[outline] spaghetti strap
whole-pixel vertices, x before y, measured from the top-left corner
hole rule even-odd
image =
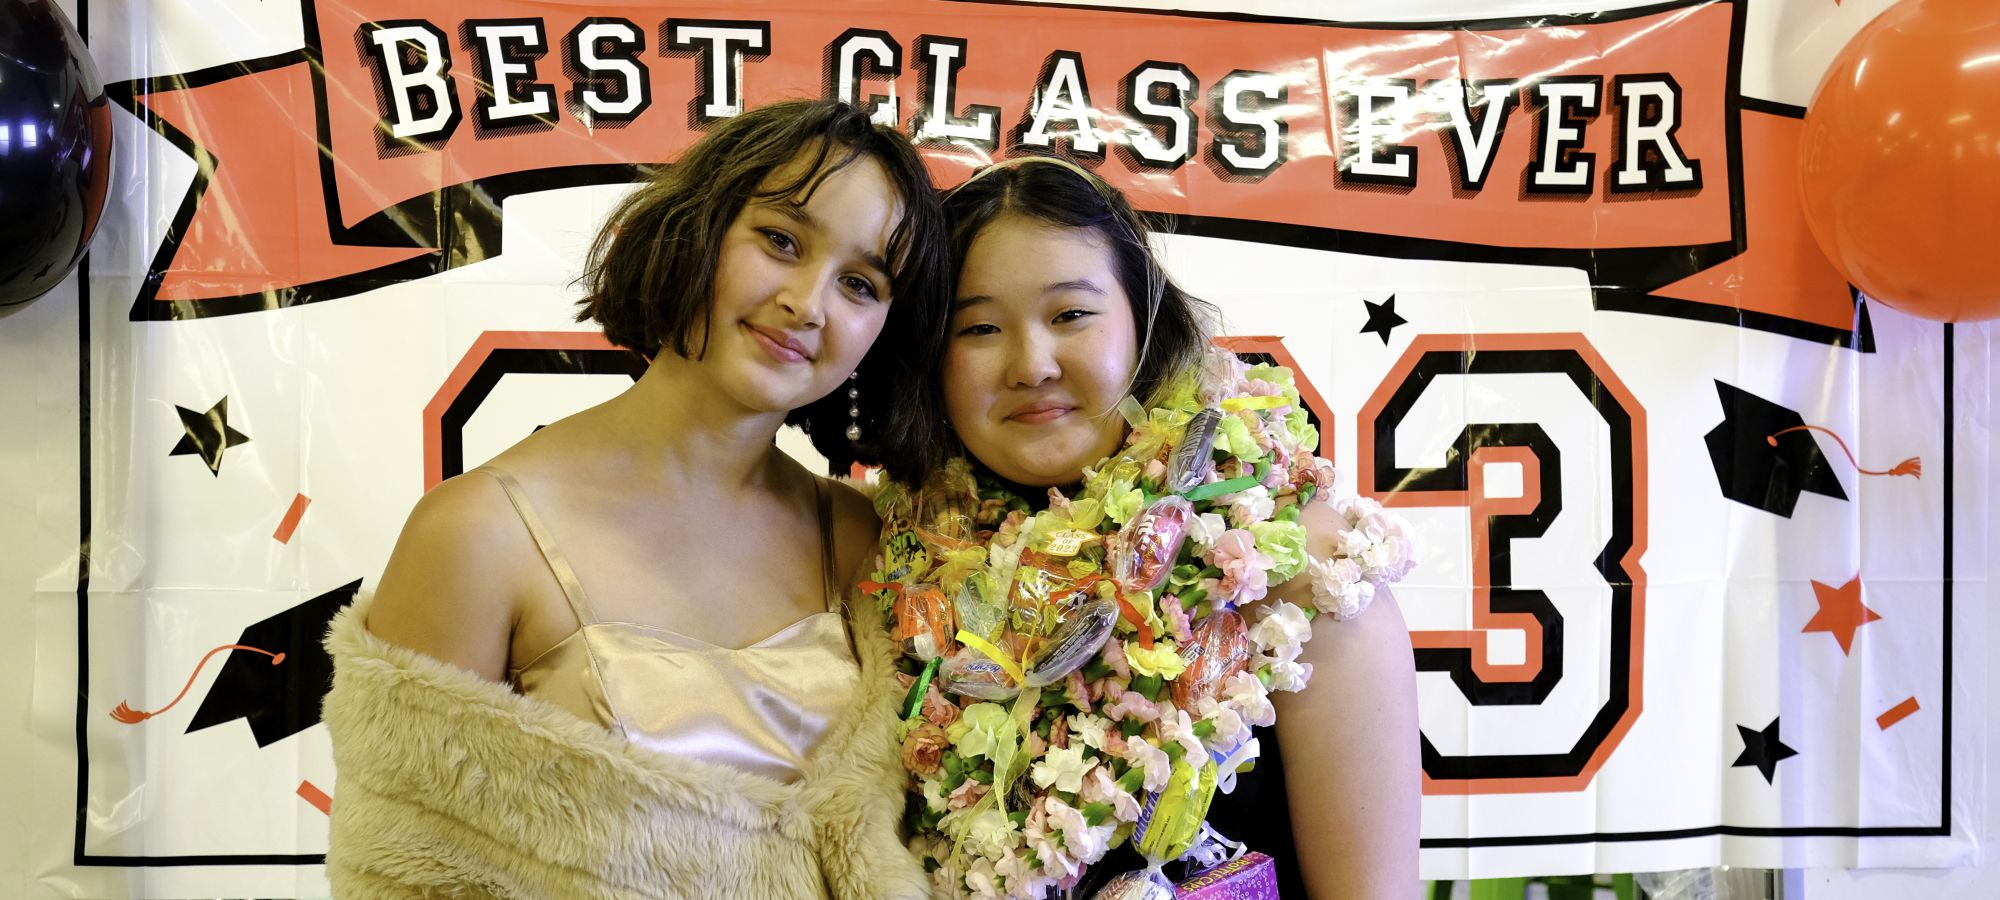
[[[825,478],[815,477],[816,506],[822,546],[821,565],[826,607],[830,611],[839,609],[841,593],[836,584],[836,565],[833,527],[831,515],[831,499]]]
[[[529,504],[525,493],[518,482],[510,473],[489,464],[473,469],[493,477],[502,487],[557,581],[581,627],[597,623],[573,570],[566,558],[557,547],[545,526]]]

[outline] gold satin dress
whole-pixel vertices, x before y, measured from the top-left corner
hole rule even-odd
[[[499,481],[558,581],[580,628],[524,665],[509,670],[509,680],[522,694],[547,702],[661,753],[721,764],[786,783],[800,779],[809,756],[839,711],[850,707],[859,682],[859,669],[839,606],[840,591],[834,585],[830,500],[824,481],[816,482],[826,611],[812,614],[749,646],[738,648],[720,646],[666,629],[629,622],[604,622],[596,618],[572,569],[511,474],[489,466],[478,469]]]

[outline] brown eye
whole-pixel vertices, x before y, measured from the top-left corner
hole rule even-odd
[[[796,241],[790,235],[775,229],[758,229],[773,250],[785,255],[792,255],[796,253],[797,247]]]

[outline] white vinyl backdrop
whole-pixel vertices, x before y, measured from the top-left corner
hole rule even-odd
[[[1656,869],[1722,863],[1762,866],[1956,865],[1974,860],[1983,807],[1985,671],[1981,653],[1951,651],[1988,633],[1988,582],[1990,329],[1958,328],[1954,383],[1956,601],[1948,624],[1942,601],[1946,331],[1872,304],[1873,354],[1729,326],[1594,310],[1584,272],[1546,267],[1397,260],[1194,237],[1163,237],[1159,246],[1183,284],[1223,306],[1229,334],[1277,334],[1334,409],[1329,450],[1352,480],[1358,411],[1418,335],[1580,334],[1646,411],[1648,460],[1643,713],[1583,791],[1425,797],[1423,871],[1433,877]],[[186,679],[190,662],[265,616],[379,571],[402,516],[421,492],[422,409],[483,332],[569,330],[570,279],[590,231],[623,188],[577,188],[508,198],[503,256],[331,303],[195,321],[132,323],[125,313],[195,166],[136,118],[116,110],[117,182],[91,262],[88,415],[90,469],[89,693],[78,698],[75,565],[36,571],[31,680],[40,760],[74,753],[78,701],[91,762],[78,830],[76,801],[33,841],[33,876],[49,896],[319,895],[326,887],[314,865],[203,863],[204,858],[312,856],[325,850],[325,816],[294,794],[302,780],[338,794],[322,728],[259,747],[240,720],[183,735],[186,718],[221,669],[211,664],[174,718],[125,727],[104,714],[121,700],[156,706]],[[1398,466],[1441,465],[1443,448],[1467,422],[1538,421],[1564,450],[1565,511],[1542,542],[1516,550],[1517,582],[1543,588],[1564,612],[1567,677],[1540,707],[1469,708],[1441,672],[1422,674],[1424,730],[1448,753],[1532,751],[1536,732],[1572,732],[1605,691],[1603,589],[1563,556],[1579,540],[1601,543],[1607,527],[1606,435],[1568,382],[1546,374],[1443,377],[1398,428]],[[1719,495],[1702,436],[1722,419],[1716,380],[1786,406],[1848,438],[1864,464],[1921,455],[1924,479],[1864,479],[1834,458],[1849,503],[1807,492],[1790,520],[1729,502]],[[91,3],[87,25],[106,82],[181,72],[297,48],[302,27],[293,3]],[[1751,3],[1743,68],[1745,95],[1802,105],[1830,53],[1881,4]],[[1463,508],[1410,508],[1421,537],[1423,566],[1399,597],[1414,630],[1469,628],[1470,551]],[[621,376],[509,376],[465,428],[467,467],[532,428],[617,390]],[[1575,12],[1578,4],[1500,3],[1261,5],[1249,11],[1375,22]],[[229,451],[219,472],[165,450],[181,432],[174,406],[202,409],[227,395],[231,425],[254,439]],[[1861,629],[1849,655],[1826,634],[1801,634],[1816,605],[1812,581],[1836,584],[1865,572],[1865,603],[1884,618]],[[1758,728],[1776,717],[1798,756],[1782,762],[1775,783],[1731,762],[1744,747],[1733,724]],[[1952,833],[1944,837],[1722,836],[1713,827],[1833,829],[1940,822],[1949,808]],[[1366,307],[1393,295],[1405,324],[1386,341],[1360,331]],[[297,541],[273,542],[270,528],[297,492],[313,497]],[[38,522],[75,497],[75,479],[32,483]],[[1941,788],[1946,708],[1957,709],[1951,797]],[[1920,713],[1888,729],[1874,717],[1904,697],[1924,696]],[[46,392],[35,413],[56,420],[76,399]],[[1522,642],[1496,632],[1492,663],[1518,658]],[[76,782],[53,769],[37,797],[74,791]],[[1955,665],[1956,702],[1938,696],[1945,659]],[[74,870],[74,855],[131,861]],[[34,458],[62,456],[45,436]]]

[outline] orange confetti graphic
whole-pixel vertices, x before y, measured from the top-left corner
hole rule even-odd
[[[331,797],[308,780],[302,780],[297,789],[297,794],[303,799],[324,814],[330,815]]]
[[[1879,729],[1886,730],[1919,710],[1920,707],[1916,698],[1912,696],[1904,700],[1880,715],[1877,719]]]
[[[305,494],[298,493],[272,536],[280,543],[288,543],[295,531],[307,507],[311,501]]]

